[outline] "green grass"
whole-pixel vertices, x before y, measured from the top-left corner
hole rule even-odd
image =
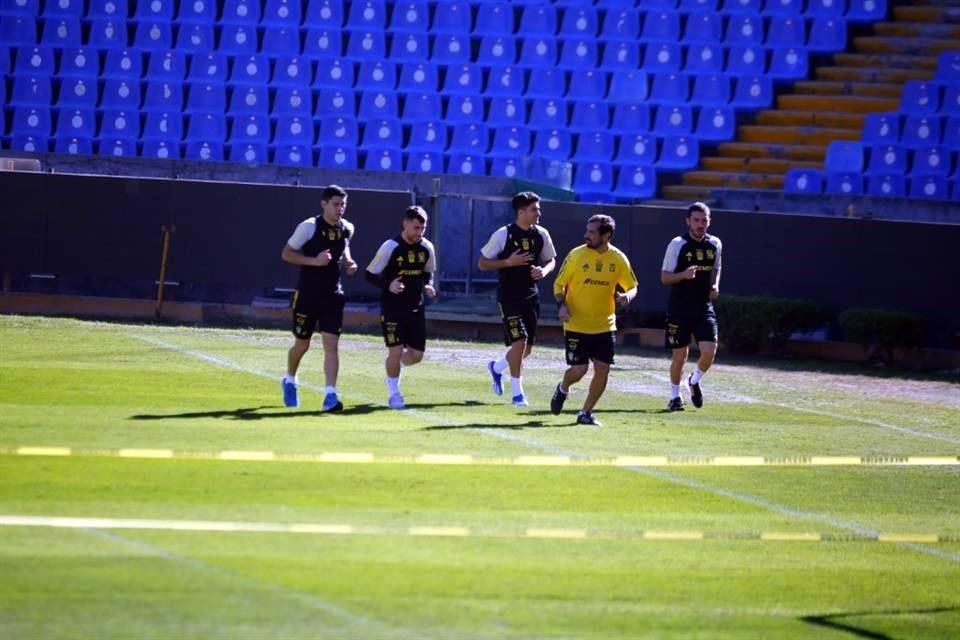
[[[345,412],[322,414],[322,352],[310,351],[303,362],[301,410],[281,407],[278,380],[291,337],[284,331],[203,329],[0,316],[0,516],[254,523],[350,525],[352,533],[228,532],[151,528],[0,526],[0,638],[507,638],[956,638],[960,630],[960,467],[876,466],[659,467],[377,464],[191,459],[188,454],[243,450],[298,454],[363,451],[379,456],[470,454],[488,459],[550,454],[586,458],[626,455],[710,456],[957,456],[960,452],[960,384],[948,377],[901,377],[843,366],[728,362],[724,353],[704,382],[708,404],[701,410],[664,414],[667,362],[662,353],[623,350],[596,413],[605,424],[599,429],[572,425],[585,385],[569,398],[567,412],[553,417],[546,406],[563,367],[560,349],[540,347],[524,372],[533,407],[518,411],[490,393],[484,364],[503,350],[499,345],[432,340],[424,364],[403,372],[408,411],[386,409],[381,341],[374,336],[344,335],[340,384]],[[129,459],[114,454],[129,447],[173,449],[174,459]],[[69,457],[15,455],[18,447],[71,447]],[[808,542],[759,539],[764,532],[822,534],[823,541]],[[880,542],[878,534],[934,534],[939,542]],[[644,532],[700,532],[704,540],[647,540]],[[463,527],[467,536],[415,535],[417,527]],[[530,529],[578,530],[583,539],[546,539]]]

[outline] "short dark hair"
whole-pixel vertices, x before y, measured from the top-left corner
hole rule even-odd
[[[408,220],[418,220],[421,222],[426,223],[428,218],[428,213],[420,206],[414,205],[407,208],[404,212],[403,219]]]
[[[709,206],[702,202],[697,201],[688,206],[686,218],[689,218],[691,214],[698,211],[703,213],[709,218],[711,214]]]
[[[515,213],[524,208],[541,200],[540,196],[534,192],[530,191],[518,192],[512,199],[511,205]]]
[[[588,223],[598,223],[598,233],[603,234],[609,233],[612,236],[615,230],[616,225],[615,221],[611,216],[603,214],[595,214],[588,221]]]
[[[339,196],[344,198],[347,197],[347,191],[338,185],[330,185],[325,187],[321,195],[321,201],[324,202],[328,201],[335,197]]]

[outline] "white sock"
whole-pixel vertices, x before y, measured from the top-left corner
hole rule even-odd
[[[680,392],[680,385],[678,384],[671,384],[671,399],[680,397],[681,393]]]
[[[388,391],[391,396],[400,393],[400,378],[399,376],[395,378],[387,377],[386,379],[386,383]]]
[[[299,384],[298,380],[298,376],[296,374],[292,376],[286,374],[283,378],[283,382],[287,383],[291,381],[294,385]]]
[[[326,386],[325,389],[325,393],[328,394],[332,394],[330,393],[336,394],[336,387],[334,386]]]
[[[509,364],[507,360],[505,355],[501,359],[495,362],[493,368],[496,373],[501,374],[507,369],[509,368]]]
[[[565,394],[565,395],[569,393],[569,390],[562,387],[562,382],[558,384],[558,389],[559,389],[561,393]]]
[[[692,376],[690,379],[690,383],[694,384],[698,384],[706,373],[702,371],[697,366],[692,374]]]
[[[522,377],[511,377],[511,384],[512,392],[513,396],[523,395],[522,381]]]

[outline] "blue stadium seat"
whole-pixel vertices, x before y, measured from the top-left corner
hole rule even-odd
[[[894,113],[872,113],[866,115],[862,135],[862,139],[865,144],[874,144],[897,143],[900,139],[900,118],[898,114]]]
[[[850,0],[848,9],[846,15],[847,20],[856,23],[870,23],[882,20],[886,17],[888,8],[886,0]]]
[[[312,68],[309,60],[296,55],[290,56],[280,56],[275,60],[273,77],[271,79],[270,84],[275,87],[291,85],[294,86],[304,86],[310,83]]]
[[[878,174],[868,176],[867,194],[872,196],[891,197],[904,197],[906,194],[904,174],[900,173],[898,174]]]
[[[540,36],[551,36],[557,33],[557,18],[556,11],[553,6],[543,3],[544,4],[529,5],[523,6],[520,10],[520,22],[519,33],[523,34],[527,37]]]
[[[727,64],[726,69],[727,73],[735,77],[763,75],[766,71],[766,51],[761,45],[748,45],[746,46],[736,46],[728,48]]]
[[[36,134],[15,133],[12,134],[10,147],[12,150],[36,153],[45,153],[49,151],[50,141],[49,137]]]
[[[168,51],[166,52],[153,52],[148,55],[147,78],[151,80],[161,80],[166,79],[179,81],[185,79],[187,67],[186,57],[182,52],[174,51]]]
[[[693,44],[688,47],[685,62],[683,66],[684,72],[695,74],[715,74],[723,72],[724,68],[724,51],[722,46],[715,44]]]
[[[393,62],[367,60],[361,63],[359,74],[356,81],[356,88],[360,90],[366,90],[393,91],[397,84],[396,66]]]
[[[409,138],[406,149],[411,151],[428,152],[441,152],[446,148],[448,136],[446,127],[437,121],[416,121],[412,124]]]
[[[939,146],[933,146],[929,147],[922,147],[915,150],[911,170],[912,174],[917,175],[937,175],[946,176],[950,174],[951,168],[951,155],[949,151],[943,147]]]
[[[431,90],[426,92],[414,92],[406,94],[404,99],[401,116],[404,122],[409,123],[420,121],[439,121],[442,116],[442,103],[439,95]]]
[[[846,11],[846,0],[808,0],[804,15],[809,17],[842,18]]]
[[[134,111],[140,107],[141,101],[140,82],[136,79],[113,78],[107,79],[104,83],[99,105],[101,109],[124,109]]]
[[[72,155],[90,155],[93,151],[93,142],[92,138],[86,137],[57,137],[55,140],[55,146],[54,151],[57,153]]]
[[[578,195],[578,200],[582,202],[609,203],[614,201],[613,192],[613,167],[609,163],[601,162],[589,162],[587,163],[578,163],[575,169],[573,187]]]
[[[195,113],[187,117],[187,129],[186,142],[189,144],[195,142],[222,143],[226,138],[226,118],[222,114],[208,113]]]
[[[235,86],[231,94],[228,110],[228,114],[233,115],[249,114],[253,115],[258,114],[264,115],[268,113],[269,109],[269,95],[265,84],[247,85]]]
[[[191,55],[190,59],[187,80],[194,83],[223,83],[227,80],[228,64],[228,58],[222,53],[216,52]]]
[[[615,160],[616,164],[629,165],[653,165],[656,159],[657,149],[656,138],[648,133],[634,133],[619,136]]]
[[[156,22],[160,21],[168,23],[172,21],[174,14],[174,8],[175,4],[174,0],[153,0],[136,3],[136,9],[134,17],[137,22]]]
[[[768,77],[764,76],[742,77],[735,81],[734,97],[732,103],[734,107],[745,109],[758,109],[769,108],[773,103],[773,91],[772,80]]]
[[[863,195],[863,176],[858,172],[839,171],[835,172],[827,171],[825,174],[826,182],[825,193],[833,195]]]
[[[951,193],[951,199],[954,201],[960,201],[960,179],[955,178],[952,182]]]
[[[433,174],[444,172],[444,162],[442,153],[435,151],[416,150],[408,153],[406,157],[405,168],[406,172],[413,172]]]
[[[905,113],[910,114],[928,115],[937,113],[940,105],[940,85],[928,81],[910,80],[905,83],[901,100],[900,110]]]
[[[523,174],[523,161],[519,158],[500,156],[492,156],[489,175],[495,177],[515,179]]]
[[[106,56],[102,74],[104,78],[139,79],[143,74],[143,58],[141,52],[137,50],[123,49],[111,49],[106,52]]]
[[[470,32],[472,20],[470,3],[457,0],[448,0],[436,4],[432,27],[432,33],[451,33],[466,34]]]
[[[517,59],[517,45],[515,40],[512,36],[504,35],[492,36],[485,36],[481,39],[477,59],[478,64],[489,66],[502,66],[511,65],[515,63]]]
[[[430,43],[426,32],[411,33],[397,33],[393,35],[390,50],[390,61],[399,63],[424,62],[430,59]],[[457,60],[469,60],[469,43]],[[463,42],[458,42],[459,47],[463,48]],[[449,36],[456,38],[461,38],[461,36]]]
[[[6,43],[0,42],[0,74],[10,74],[11,70],[11,65],[10,50]]]
[[[681,13],[708,13],[713,14],[717,13],[718,7],[718,0],[680,0],[679,6],[678,8]]]
[[[653,127],[653,133],[661,137],[689,135],[693,132],[693,111],[691,107],[686,105],[663,105],[656,108]]]
[[[574,100],[572,114],[569,127],[575,132],[604,131],[608,129],[610,117],[609,110],[606,103],[601,100]]]
[[[687,170],[695,168],[699,163],[699,145],[697,139],[690,136],[667,136],[662,139],[660,153],[655,165],[660,169],[673,170]]]
[[[499,126],[494,129],[493,142],[489,153],[490,157],[500,157],[521,158],[527,156],[530,152],[532,136],[530,130],[522,126]]]
[[[638,103],[646,101],[648,94],[648,80],[646,72],[639,70],[626,71],[618,70],[611,72],[611,78],[608,99],[612,102]]]
[[[454,127],[448,151],[480,155],[485,154],[489,144],[489,131],[486,125],[481,123],[472,123]]]
[[[527,119],[525,101],[521,98],[515,98],[511,96],[495,96],[490,100],[489,110],[486,119],[487,124],[492,126],[515,125],[524,125]]]
[[[56,19],[49,19],[45,21],[42,34],[41,43],[45,45],[57,48],[81,46],[82,41],[81,34],[81,25],[80,21],[74,18],[58,18]]]
[[[98,134],[98,138],[110,140],[118,140],[122,139],[137,140],[141,134],[140,120],[137,111],[113,110],[108,110],[103,113]]]
[[[610,129],[613,133],[629,133],[644,132],[650,130],[650,111],[648,106],[644,104],[632,103],[617,104],[614,108]]]
[[[14,78],[10,102],[10,106],[50,106],[52,102],[52,85],[51,78],[46,76],[30,76],[22,75]],[[92,80],[92,86],[96,87],[96,81]]]
[[[215,43],[213,25],[209,24],[193,23],[195,24],[184,24],[180,26],[176,41],[176,49],[188,53],[204,53],[212,51]]]
[[[942,134],[942,143],[947,149],[960,150],[960,116],[951,116],[946,119]]]
[[[949,199],[949,190],[946,176],[937,174],[920,174],[914,173],[910,180],[909,196],[913,198],[918,198],[940,200],[945,200]]]
[[[375,31],[382,32],[386,24],[386,8],[385,3],[381,0],[358,0],[351,3],[347,21],[347,28],[354,31]]]
[[[210,141],[189,141],[185,144],[186,148],[185,158],[192,160],[210,162],[222,162],[224,159],[224,149],[222,143]]]
[[[36,16],[40,15],[40,0],[0,0],[0,15],[17,15]]]
[[[620,166],[612,194],[618,199],[631,200],[651,198],[656,195],[657,185],[656,171],[651,164],[629,164]]]
[[[171,111],[180,112],[183,104],[183,100],[184,92],[182,83],[175,81],[159,80],[161,81],[148,81],[146,85],[146,93],[143,108],[144,111]]]
[[[31,76],[53,76],[55,67],[55,56],[52,48],[45,46],[33,46],[31,47],[20,47],[16,49],[16,62],[14,66],[14,76],[26,75]]]
[[[775,15],[770,20],[767,27],[766,41],[771,44],[775,44],[778,46],[802,46],[806,43],[805,22],[802,17],[790,15]]]
[[[470,36],[458,33],[442,33],[434,37],[433,44],[433,50],[430,55],[430,60],[439,64],[451,65],[458,64],[465,64],[470,62]]]
[[[486,162],[482,154],[473,154],[458,152],[449,154],[447,164],[447,173],[452,175],[475,176],[481,176],[486,175]]]
[[[396,87],[402,92],[411,92],[420,93],[437,91],[439,84],[439,74],[437,65],[427,62],[420,62],[418,63],[408,63],[401,65],[399,83]]]
[[[866,172],[868,175],[875,174],[898,174],[903,175],[907,173],[908,161],[907,163],[908,150],[905,146],[893,144],[887,145],[877,145],[870,147],[869,159]]]
[[[806,78],[808,73],[808,54],[806,49],[799,47],[773,47],[771,51],[771,57],[769,75],[773,78],[779,80],[793,80]]]
[[[240,116],[233,119],[230,129],[229,144],[240,144],[259,143],[264,144],[269,142],[270,138],[270,122],[268,117],[262,113],[253,113]]]
[[[960,52],[954,51],[948,51],[940,54],[938,58],[938,62],[936,74],[934,80],[942,84],[955,86],[960,84]]]
[[[695,136],[701,140],[718,142],[734,140],[736,128],[736,119],[734,110],[729,107],[704,107],[698,113],[696,126],[694,132]]]
[[[343,116],[322,118],[320,122],[319,144],[333,147],[342,146],[355,147],[359,139],[358,132],[358,125],[355,119]]]
[[[309,167],[313,167],[313,151],[309,146],[292,144],[276,145],[273,156],[273,162],[280,165]]]
[[[297,85],[289,84],[277,88],[270,116],[277,117],[288,116],[311,117],[313,112],[311,90],[305,85]],[[352,110],[349,115],[353,115]]]
[[[582,132],[577,137],[577,141],[574,153],[574,160],[579,161],[595,161],[608,162],[612,160],[614,152],[614,139],[612,134],[607,131],[594,131],[590,132]]]
[[[846,21],[842,18],[817,17],[812,20],[810,31],[810,36],[807,42],[807,48],[811,53],[836,52],[845,50],[847,45],[847,34]]]
[[[78,77],[93,78],[97,77],[100,71],[100,67],[98,51],[92,48],[84,47],[64,48],[61,56],[57,77]],[[7,49],[0,44],[0,74],[9,73],[9,67],[5,68],[4,61],[9,65],[9,58],[5,58]]]
[[[403,170],[403,163],[402,152],[397,148],[381,148],[368,151],[365,156],[363,168],[367,170],[399,172]]]
[[[562,68],[573,69],[592,69],[596,67],[598,58],[597,46],[594,40],[580,39],[575,40],[565,40],[561,42],[559,65]]]
[[[618,7],[609,9],[605,12],[600,37],[609,43],[613,41],[620,41],[635,42],[639,36],[639,14],[635,9]]]
[[[394,32],[414,32],[424,34],[429,30],[430,18],[427,2],[420,0],[404,0],[400,2],[393,2],[392,17],[390,21],[389,29]]]
[[[511,96],[518,96],[523,94],[525,90],[524,81],[524,73],[518,67],[509,66],[505,67],[493,67],[489,69],[484,94],[490,96],[498,96],[502,95]]]
[[[273,57],[299,55],[301,50],[299,31],[296,27],[274,25],[266,27],[263,33],[263,37],[260,52]]]
[[[299,0],[266,0],[262,16],[261,23],[269,28],[274,26],[281,27],[295,28],[299,26],[302,21],[301,16],[301,8]]]
[[[175,141],[179,142],[183,136],[183,117],[179,111],[168,113],[156,111],[158,112],[148,112],[146,116],[142,137],[142,141]]]
[[[653,102],[663,104],[682,104],[688,101],[690,92],[689,83],[689,77],[683,73],[659,73],[654,74],[650,99]]]
[[[241,24],[254,26],[260,22],[261,14],[261,5],[259,0],[225,0],[221,19],[221,23],[225,25],[234,24]]]
[[[181,27],[185,23],[191,23],[212,25],[216,21],[217,15],[217,2],[213,0],[181,0],[177,17],[177,21],[181,22]]]
[[[827,148],[825,160],[825,169],[830,172],[862,172],[864,165],[864,159],[863,144],[858,141],[843,141],[834,141],[829,144]]]
[[[568,87],[567,96],[571,98],[591,100],[589,99],[602,99],[606,96],[609,82],[608,74],[602,70],[596,69],[575,69],[570,72]]]
[[[324,28],[309,28],[306,33],[303,52],[304,56],[316,60],[325,60],[339,58],[343,55],[343,41],[342,34],[339,30]]]
[[[266,56],[258,54],[234,58],[231,68],[229,79],[230,84],[235,87],[239,85],[265,85],[269,82],[270,76],[270,60]]]
[[[316,136],[312,116],[290,115],[281,115],[277,119],[271,144],[276,145],[300,145],[308,147],[313,146]]]
[[[775,17],[780,16],[800,16],[803,9],[803,0],[766,0],[764,7],[764,13]]]
[[[534,132],[534,140],[533,155],[539,158],[562,160],[567,160],[570,156],[572,152],[572,135],[570,131],[565,129],[539,129]]]
[[[724,37],[724,41],[727,45],[734,46],[741,46],[758,45],[763,43],[765,36],[764,24],[762,18],[759,14],[740,14],[736,15],[732,15],[729,19]]]
[[[177,159],[181,158],[181,151],[179,142],[171,140],[161,140],[148,140],[144,141],[142,148],[141,156],[146,158],[157,159]]]
[[[384,34],[382,31],[369,32],[357,31],[348,34],[347,49],[347,54],[348,58],[357,61],[371,60],[376,61],[386,59],[386,48]]]
[[[356,113],[356,96],[353,91],[336,89],[330,89],[318,92],[315,116],[319,119],[331,116],[342,116],[353,117]],[[408,95],[407,102],[412,98]]]
[[[784,180],[784,190],[787,193],[802,194],[820,194],[823,189],[823,175],[819,170],[807,168],[791,168],[786,172]]]
[[[194,84],[190,85],[185,112],[186,114],[199,113],[224,113],[226,109],[226,92],[223,84],[215,83],[208,83],[206,84]]]
[[[680,29],[679,14],[672,11],[651,11],[646,14],[641,31],[640,40],[646,42],[678,42],[680,39]]]
[[[27,15],[4,15],[0,14],[0,41],[11,46],[16,45],[24,46],[29,45],[33,45],[37,43],[37,30],[36,21],[34,17]]]
[[[951,115],[960,115],[960,78],[953,80],[954,84],[947,85],[943,87],[944,92],[940,110],[940,113]]]
[[[403,129],[400,120],[396,119],[388,119],[384,119],[370,120],[365,123],[360,148],[363,149],[377,149],[382,148],[395,149],[399,150],[402,146],[403,140]]]
[[[483,83],[481,68],[477,65],[466,64],[454,67],[447,67],[441,91],[445,95],[465,95],[476,96],[482,93]]]
[[[722,18],[721,14],[711,13],[693,13],[687,16],[686,25],[683,36],[682,41],[689,44],[717,44],[721,42],[723,37]]]
[[[498,2],[496,3],[482,3],[477,6],[477,16],[473,32],[474,36],[483,36],[494,35],[511,36],[514,31],[514,17],[511,5],[506,2]]]
[[[568,107],[567,103],[564,99],[554,98],[536,98],[531,102],[528,124],[534,128],[566,127],[568,122]]]
[[[911,115],[906,117],[901,136],[902,142],[911,147],[915,147],[935,145],[940,143],[942,130],[940,117],[934,115],[930,116],[916,115]]]
[[[549,36],[528,36],[522,42],[519,59],[519,64],[528,67],[537,69],[544,68],[551,68],[555,66],[557,61],[557,41]]]
[[[362,92],[358,114],[361,119],[395,118],[399,116],[399,107],[397,94],[391,91],[375,90]]]
[[[137,146],[135,140],[120,138],[114,139],[100,139],[98,146],[98,155],[118,157],[135,157],[137,154]]]
[[[639,46],[636,42],[624,41],[608,42],[604,47],[602,60],[600,65],[602,69],[611,70],[634,70],[638,69],[640,62],[640,50]]]
[[[567,92],[567,82],[565,73],[559,69],[554,67],[546,69],[537,69],[531,72],[525,95],[528,98],[538,98],[543,97],[552,98],[561,97]]]
[[[698,75],[694,77],[692,96],[690,100],[692,104],[704,106],[722,106],[728,104],[731,98],[731,86],[729,76],[720,74],[712,74],[710,75]]]
[[[354,146],[321,145],[319,148],[320,154],[318,166],[326,168],[343,169],[356,169],[358,165],[357,162],[357,154]]]
[[[682,63],[682,51],[680,45],[676,43],[668,43],[654,43],[647,45],[644,54],[641,69],[649,73],[664,72],[674,72],[680,70]]]
[[[754,15],[761,13],[762,0],[723,0],[723,4],[722,11],[728,15],[747,14]]]
[[[117,47],[126,47],[128,44],[128,35],[126,22],[122,19],[95,19],[91,21],[88,39],[88,46],[100,49],[107,49]]]
[[[571,7],[565,10],[561,24],[560,31],[560,35],[564,37],[577,38],[587,38],[594,39],[597,33],[598,23],[598,15],[597,11],[593,6],[585,6]]]
[[[84,108],[79,109],[60,109],[57,115],[57,122],[55,132],[56,139],[74,137],[92,139],[95,133],[96,125],[95,113],[92,109]]]
[[[483,100],[478,96],[465,94],[463,95],[453,95],[448,99],[445,114],[446,121],[450,124],[466,123],[483,121],[484,117],[484,109]]]
[[[528,177],[536,182],[567,190],[572,189],[572,177],[573,167],[571,163],[565,160],[535,157],[529,159]]]
[[[317,65],[316,73],[313,84],[313,88],[326,89],[336,89],[349,90],[353,88],[355,80],[354,65],[347,61],[338,59],[334,59],[324,64]]]
[[[172,48],[173,43],[171,22],[140,22],[136,27],[134,38],[134,45],[139,48],[148,51],[166,51]]]
[[[96,80],[83,78],[66,78],[61,82],[57,105],[61,107],[75,107],[80,108],[85,107],[92,108],[96,106],[98,99],[98,89]]]
[[[344,9],[342,0],[307,0],[307,12],[304,17],[304,25],[307,27],[317,27],[328,29],[338,30],[343,26],[344,20]]]

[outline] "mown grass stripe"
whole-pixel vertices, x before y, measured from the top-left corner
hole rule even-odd
[[[70,456],[72,452],[71,448],[63,447],[20,447],[15,450],[16,455],[27,456]]]
[[[130,448],[128,449],[121,449],[116,452],[116,456],[124,458],[145,458],[168,459],[175,457],[174,451],[170,449],[148,449]]]

